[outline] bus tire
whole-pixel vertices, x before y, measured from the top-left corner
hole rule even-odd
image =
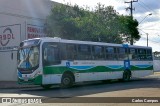
[[[72,74],[67,73],[63,75],[61,81],[61,87],[64,88],[68,88],[73,86],[74,79]]]
[[[46,85],[41,85],[42,88],[46,89],[50,89],[52,85],[48,84]]]
[[[129,70],[125,70],[123,73],[123,79],[121,80],[126,81],[124,82],[130,81],[131,75],[131,71]]]

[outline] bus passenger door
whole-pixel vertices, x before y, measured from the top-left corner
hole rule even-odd
[[[47,84],[58,83],[60,82],[60,75],[59,77],[60,71],[58,65],[62,64],[61,63],[60,59],[59,52],[58,44],[54,43],[44,43],[43,48],[43,54],[42,52],[43,58],[43,73],[44,75],[43,80],[43,84]]]

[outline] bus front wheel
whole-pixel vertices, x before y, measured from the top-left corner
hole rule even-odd
[[[64,74],[62,77],[61,83],[61,87],[64,88],[72,87],[73,85],[73,80],[74,80],[71,74]]]

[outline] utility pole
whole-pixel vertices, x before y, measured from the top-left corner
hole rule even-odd
[[[147,37],[147,48],[148,46],[148,33],[146,33]]]
[[[124,2],[126,3],[130,3],[130,7],[126,8],[126,10],[130,9],[130,13],[132,14],[130,14],[133,21],[133,10],[136,10],[134,9],[133,8],[133,2],[138,2],[138,0],[134,1],[136,0],[132,0],[129,2]],[[130,45],[133,45],[133,36],[131,35]]]

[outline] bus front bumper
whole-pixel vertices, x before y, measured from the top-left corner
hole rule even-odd
[[[38,75],[40,76],[36,76],[35,78],[30,78],[26,80],[27,79],[22,78],[18,78],[18,84],[32,85],[41,85],[42,83],[42,75]]]

